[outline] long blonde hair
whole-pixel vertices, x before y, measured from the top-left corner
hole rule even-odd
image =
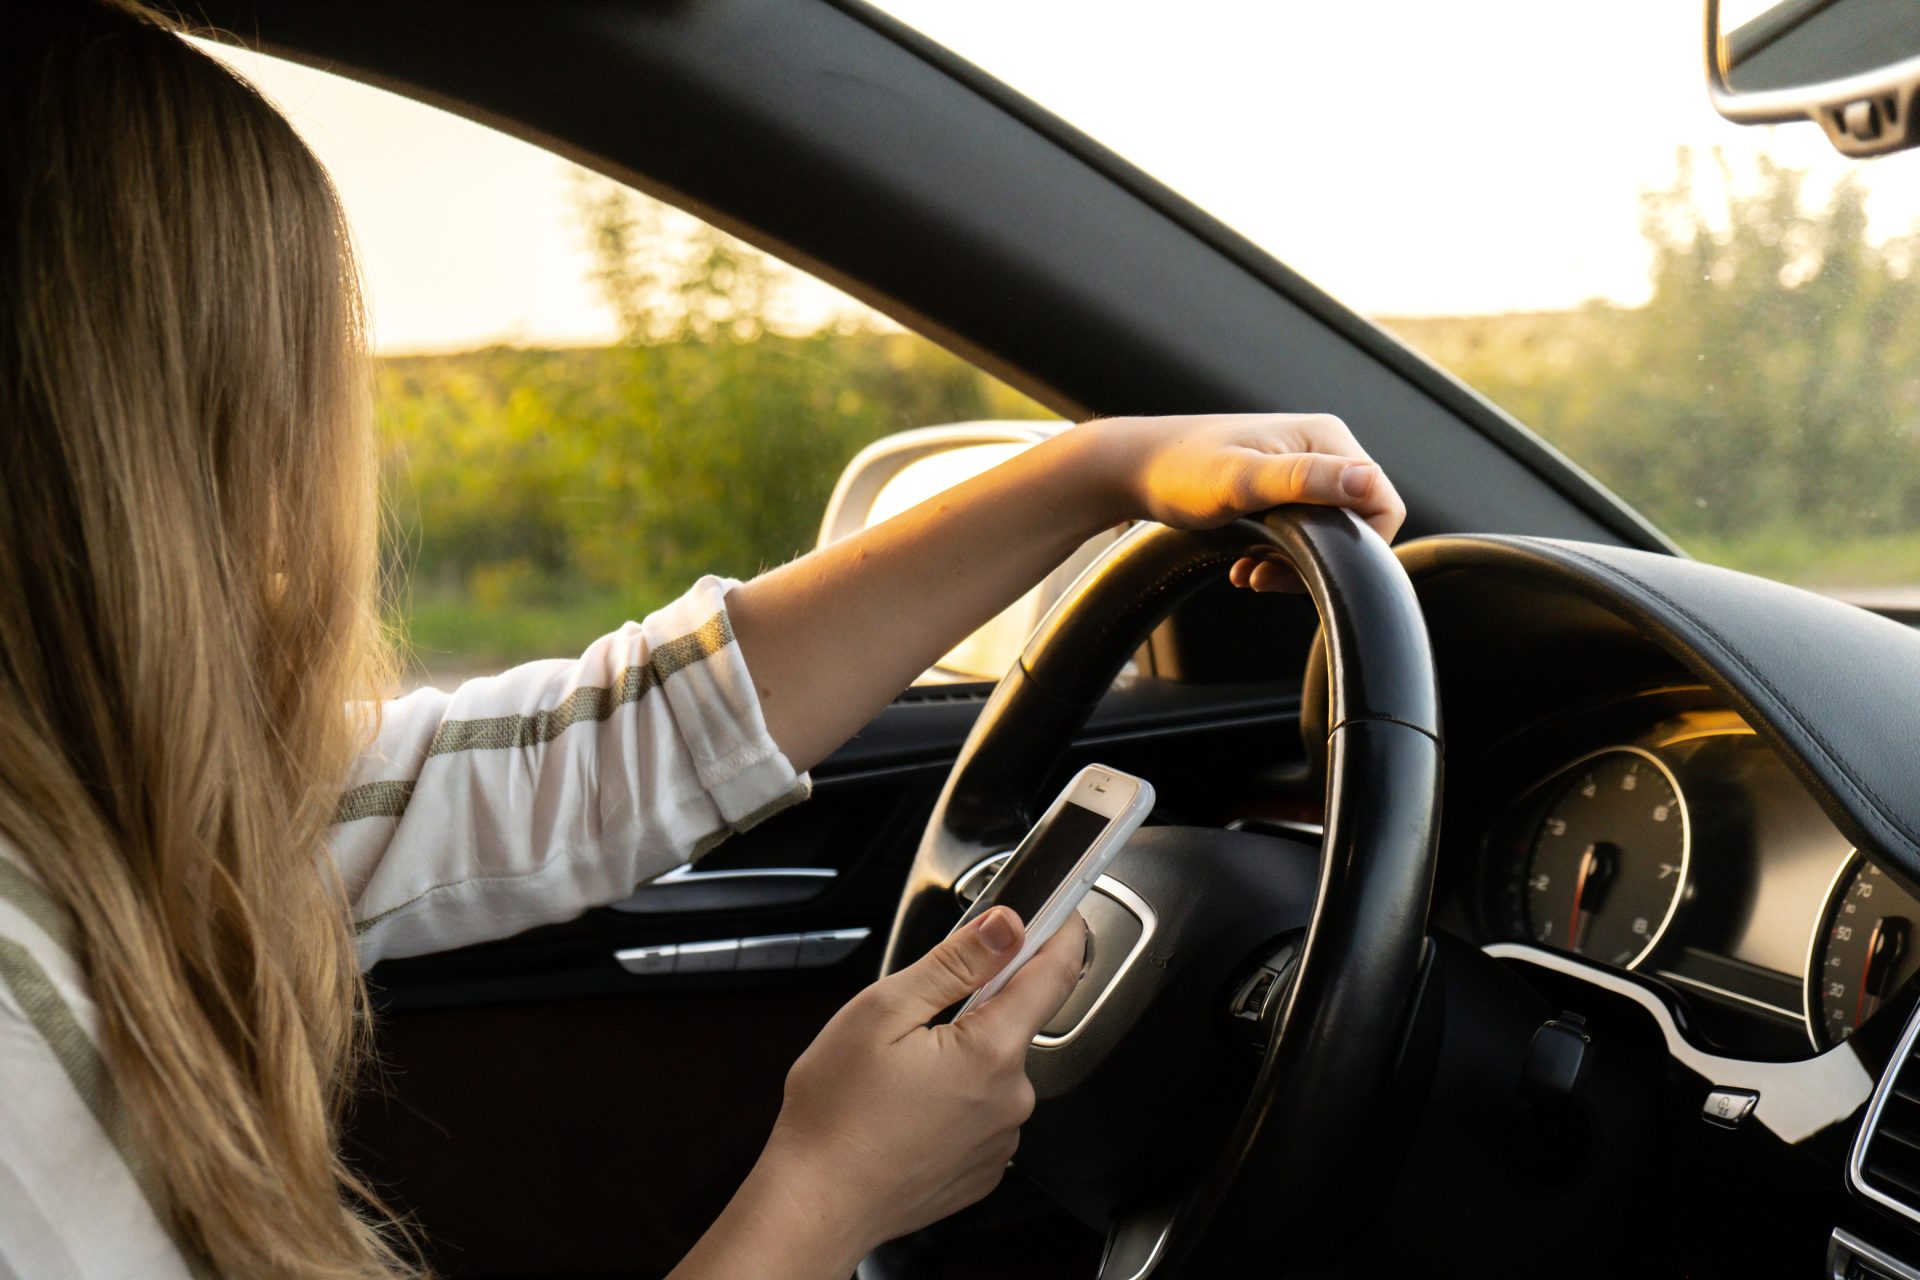
[[[0,346],[0,832],[21,850],[72,918],[103,1024],[104,1053],[135,1138],[159,1182],[163,1214],[186,1250],[227,1276],[368,1277],[406,1272],[373,1201],[337,1153],[341,1108],[354,1075],[366,1008],[342,889],[323,842],[342,779],[370,727],[342,709],[385,688],[390,664],[376,611],[376,495],[361,310],[339,204],[322,168],[286,123],[254,90],[135,3],[60,0],[11,8],[0,60]]]

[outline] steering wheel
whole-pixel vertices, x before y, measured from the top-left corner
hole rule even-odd
[[[1419,1056],[1417,998],[1430,955],[1426,926],[1439,824],[1442,759],[1437,686],[1424,621],[1410,581],[1383,539],[1347,511],[1296,505],[1199,533],[1145,524],[1110,547],[1045,619],[981,712],[932,812],[899,906],[883,968],[891,973],[944,937],[962,907],[955,890],[983,881],[992,857],[1014,846],[1050,798],[1072,739],[1147,633],[1186,598],[1245,554],[1285,558],[1300,572],[1322,621],[1314,662],[1326,664],[1326,823],[1320,846],[1227,829],[1147,826],[1132,839],[1087,902],[1094,961],[1067,1008],[1036,1040],[1027,1061],[1039,1101],[1015,1164],[1060,1203],[1109,1233],[1100,1280],[1283,1274],[1310,1255],[1393,1168],[1399,1099]]]

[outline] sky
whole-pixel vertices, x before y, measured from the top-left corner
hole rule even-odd
[[[1721,121],[1705,100],[1697,4],[1684,0],[1611,0],[1606,6],[1518,0],[1381,0],[1366,5],[1280,0],[882,0],[881,7],[968,58],[1158,177],[1364,314],[1400,316],[1562,309],[1595,297],[1633,305],[1648,293],[1637,193],[1670,180],[1677,146],[1723,147],[1739,166],[1764,153],[1812,172],[1815,189],[1856,167],[1833,153],[1814,125],[1750,129]],[[220,51],[285,110],[333,174],[352,224],[371,303],[376,348],[387,353],[458,350],[491,343],[577,345],[610,341],[617,326],[587,277],[592,266],[575,208],[574,165],[463,119],[336,77],[242,52]],[[1920,221],[1920,151],[1859,165],[1875,235],[1903,233]],[[822,318],[863,309],[815,282],[797,289],[791,311]]]

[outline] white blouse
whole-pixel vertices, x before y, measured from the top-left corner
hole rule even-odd
[[[734,581],[707,577],[675,602],[594,642],[579,659],[531,663],[445,692],[426,688],[384,705],[377,739],[352,769],[331,836],[332,850],[349,893],[362,965],[505,937],[612,901],[809,794],[809,784],[768,736],[757,693],[731,631],[723,601]],[[16,851],[0,840],[0,1276],[32,1280],[161,1280],[210,1274],[176,1248],[140,1154],[130,1150],[125,1118],[100,1052],[100,1016],[89,995],[72,925]]]

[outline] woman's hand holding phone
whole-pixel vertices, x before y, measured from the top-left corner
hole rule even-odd
[[[1075,914],[995,997],[950,1024],[929,1026],[929,1020],[986,984],[1020,952],[1025,930],[1017,915],[1002,906],[955,933],[914,964],[868,987],[838,1012],[789,1072],[781,1116],[757,1166],[718,1221],[669,1280],[712,1277],[844,1280],[864,1254],[979,1200],[997,1185],[1018,1144],[1018,1130],[1033,1110],[1034,1094],[1024,1068],[1028,1044],[1064,1003],[1080,977],[1085,923]]]

